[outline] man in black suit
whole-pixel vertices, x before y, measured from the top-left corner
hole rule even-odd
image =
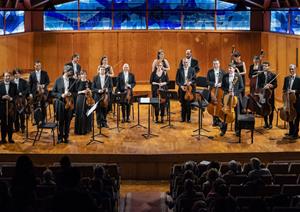
[[[135,87],[136,83],[134,74],[130,72],[130,69],[129,64],[125,63],[123,66],[123,71],[118,75],[117,82],[117,86],[116,91],[122,93],[126,92],[130,92],[130,97],[133,98],[133,88]],[[122,122],[130,122],[130,116],[131,102],[126,99],[123,103],[122,101]]]
[[[106,117],[107,116],[109,97],[110,99],[109,93],[111,93],[112,89],[112,78],[105,74],[105,67],[99,65],[98,70],[98,75],[94,77],[92,85],[92,89],[94,94],[94,98],[97,103],[99,100],[99,103],[96,110],[97,116],[97,123],[98,127],[104,127],[108,128]],[[108,95],[108,101],[104,100],[107,99],[103,96]],[[103,102],[106,101],[105,105]]]
[[[30,74],[29,79],[29,95],[30,97],[35,99],[39,99],[34,106],[35,108],[40,107],[41,107],[42,111],[43,119],[44,121],[46,117],[46,106],[48,93],[47,86],[48,86],[50,82],[49,77],[46,71],[42,70],[42,66],[40,61],[35,61],[34,66],[35,70]],[[39,97],[43,95],[43,98]]]
[[[71,102],[73,99],[73,97],[76,92],[75,79],[72,78],[73,71],[72,70],[70,66],[66,65],[64,67],[63,76],[59,77],[55,82],[54,86],[52,90],[52,94],[55,98],[54,102],[54,106],[56,114],[56,117],[59,123],[58,143],[63,143],[61,142],[67,143],[69,142],[68,137],[69,139],[70,124],[72,117],[73,112],[73,108],[70,108],[66,109],[65,106],[66,102],[70,100]]]
[[[228,73],[224,74],[224,75],[222,79],[222,83],[221,87],[224,93],[224,96],[229,93],[230,93],[238,98],[237,105],[234,109],[235,109],[235,130],[236,136],[239,136],[238,124],[237,119],[239,113],[240,115],[240,95],[243,90],[244,90],[244,86],[242,78],[236,71],[235,73],[236,68],[236,65],[232,63],[231,62],[228,66]],[[220,136],[224,136],[227,130],[226,116],[225,114],[224,121],[223,123],[222,123],[220,128],[221,130]]]
[[[214,59],[213,62],[213,68],[209,70],[208,71],[207,76],[207,80],[209,87],[210,91],[213,88],[220,88],[222,83],[222,79],[225,73],[221,68],[220,70],[220,63],[218,59]],[[217,116],[213,116],[213,126],[218,126],[220,121],[218,117]]]
[[[182,69],[184,65],[183,62],[183,61],[185,58],[188,63],[188,66],[194,69],[194,70],[196,74],[200,71],[199,63],[198,65],[198,60],[194,59],[192,56],[192,51],[189,49],[187,49],[186,52],[186,57],[180,61],[179,68],[180,69]]]
[[[81,66],[79,64],[80,55],[78,53],[74,53],[76,54],[73,54],[71,59],[72,61],[64,65],[67,65],[71,66],[72,72],[73,70],[74,78],[76,78],[77,79],[80,74],[81,68]]]
[[[272,129],[272,124],[274,115],[275,103],[275,96],[274,91],[275,93],[275,88],[277,88],[277,83],[276,74],[272,73],[269,69],[270,65],[270,63],[266,61],[264,62],[263,63],[263,72],[258,75],[258,79],[257,84],[258,88],[265,89],[270,89],[272,92],[272,94],[270,98],[271,109],[271,113],[269,115],[265,115],[264,118],[264,123],[265,121],[264,128],[268,129]]]
[[[17,69],[13,71],[14,78],[14,82],[17,86],[17,92],[19,97],[22,98],[26,98],[28,94],[28,85],[27,81],[21,78],[20,79],[21,71],[18,69]],[[16,111],[15,124],[15,130],[17,133],[20,129],[21,126],[21,130],[23,134],[25,131],[25,108],[20,108],[22,109],[18,111],[18,107]],[[24,105],[23,105],[24,107],[26,106]]]
[[[188,61],[185,57],[183,60],[183,67],[177,70],[176,79],[176,84],[177,84],[179,88],[178,92],[179,98],[179,100],[181,104],[181,122],[185,122],[186,120],[189,124],[191,121],[191,102],[186,100],[185,101],[186,88],[187,84],[192,86],[192,91],[194,94],[195,90],[195,83],[196,75],[195,70],[191,67],[189,66]]]
[[[300,89],[300,79],[296,74],[296,65],[292,64],[289,67],[289,69],[290,75],[285,77],[284,79],[283,92],[291,93],[292,92],[296,94],[296,101],[295,105],[292,105],[295,107],[297,114],[294,120],[290,122],[289,123],[289,131],[286,135],[287,138],[292,139],[294,140],[298,138],[299,127],[300,113],[300,99],[299,95]]]
[[[1,142],[2,144],[7,142],[6,139],[6,135],[8,135],[8,139],[9,143],[14,143],[13,138],[12,140],[13,130],[13,124],[14,120],[15,106],[13,101],[17,94],[17,85],[13,82],[9,81],[11,76],[9,72],[5,72],[4,75],[4,81],[0,83],[0,107],[1,115],[0,113],[1,119]]]

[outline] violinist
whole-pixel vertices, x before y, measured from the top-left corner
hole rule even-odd
[[[294,140],[298,138],[299,127],[300,113],[300,100],[299,96],[300,86],[300,79],[297,75],[296,77],[296,65],[292,64],[289,67],[289,69],[290,75],[284,78],[283,92],[292,92],[296,94],[296,102],[294,106],[296,109],[296,114],[297,114],[294,120],[294,121],[289,122],[289,131],[286,135],[287,138],[292,139]]]
[[[92,85],[92,90],[94,94],[94,98],[97,103],[99,100],[99,103],[96,110],[97,118],[97,123],[98,127],[104,127],[108,128],[107,120],[106,118],[108,110],[108,103],[110,98],[110,94],[112,90],[112,81],[111,77],[107,74],[106,75],[106,70],[104,66],[98,66],[98,75],[94,77]]]
[[[133,96],[133,88],[134,88],[136,84],[135,77],[133,73],[131,73],[130,69],[129,64],[125,63],[123,66],[122,72],[119,73],[117,80],[116,92],[127,93],[125,101],[121,102],[122,112],[122,123],[127,122],[129,123],[130,121],[130,117],[131,103]]]
[[[71,66],[74,76],[73,74],[73,76],[76,80],[78,77],[79,75],[80,77],[81,66],[79,64],[80,55],[78,53],[74,53],[76,54],[73,54],[71,58],[71,62],[64,64],[70,66]]]
[[[168,88],[167,85],[169,81],[168,74],[164,71],[163,67],[163,63],[159,60],[156,65],[156,69],[155,71],[151,73],[150,81],[152,93],[152,97],[155,98],[161,98],[158,100],[160,100],[159,104],[154,104],[155,110],[155,123],[159,123],[158,118],[160,113],[161,120],[160,123],[164,123],[164,117],[167,95],[166,97],[166,92]]]
[[[234,108],[235,118],[235,132],[236,136],[239,136],[239,131],[237,119],[238,115],[240,112],[240,107],[239,100],[241,92],[244,90],[244,84],[241,75],[236,72],[236,65],[232,63],[231,62],[228,66],[228,73],[225,74],[222,79],[222,83],[221,87],[224,93],[224,97],[228,94],[230,94],[238,99],[238,103],[236,107]],[[223,122],[220,127],[221,131],[220,136],[224,136],[227,130],[227,123],[226,121],[227,115],[225,115]],[[224,104],[224,100],[223,98],[223,102]]]
[[[248,74],[250,81],[250,93],[252,94],[254,93],[257,86],[257,80],[256,80],[259,73],[259,72],[263,70],[263,68],[261,64],[261,61],[259,56],[254,56],[253,59],[253,63],[254,64],[250,65],[249,72],[249,76]],[[253,80],[254,84],[251,83]]]
[[[276,78],[277,76],[269,70],[270,66],[270,64],[268,61],[264,61],[266,62],[263,62],[263,72],[258,75],[258,80],[257,85],[260,90],[261,88],[263,93],[265,89],[269,89],[272,93],[269,100],[268,100],[271,106],[271,111],[269,115],[265,115],[264,118],[264,123],[265,121],[264,128],[267,129],[272,129],[272,124],[274,115],[275,103],[275,99],[274,90],[276,89],[277,85],[277,80]]]
[[[114,71],[112,66],[110,65],[109,64],[108,57],[104,55],[104,56],[101,57],[100,62],[100,66],[103,66],[105,69],[105,74],[112,78],[113,76],[114,78]],[[109,104],[107,112],[113,111],[112,110],[112,97],[111,99],[110,97],[108,105]],[[109,95],[112,96],[112,88],[111,91],[108,92],[110,92]]]
[[[37,60],[34,64],[34,68],[35,70],[30,74],[29,79],[29,89],[30,97],[37,100],[34,105],[34,109],[38,108],[36,107],[41,107],[42,111],[43,119],[44,121],[46,117],[46,106],[48,93],[47,86],[48,86],[50,82],[49,77],[46,71],[42,70],[42,66],[41,62]]]
[[[241,60],[241,55],[239,51],[235,51],[233,54],[234,63],[236,66],[236,72],[238,72],[242,78],[243,82],[243,85],[245,85],[246,79],[245,80],[246,71],[246,67],[245,62]],[[245,87],[241,93],[242,97],[245,96]]]
[[[209,87],[210,90],[212,90],[212,88],[219,88],[221,87],[222,79],[225,73],[225,71],[221,69],[220,68],[220,63],[218,59],[214,59],[213,62],[213,68],[209,70],[208,71],[207,76],[207,80]],[[218,126],[220,122],[218,116],[213,116],[213,126]]]
[[[19,111],[18,108],[17,108],[14,126],[16,127],[14,129],[16,133],[17,132],[20,130],[21,127],[21,132],[24,133],[25,131],[25,104],[26,104],[25,100],[28,94],[28,86],[29,88],[27,81],[21,78],[21,71],[18,69],[17,69],[13,71],[14,78],[14,82],[17,86],[18,97],[23,98],[24,98],[23,104],[20,109]]]
[[[184,61],[185,59],[188,63],[188,67],[189,67],[193,68],[196,74],[200,71],[200,69],[199,65],[198,60],[192,57],[192,51],[191,49],[187,49],[186,52],[186,57],[181,60],[179,65],[179,69],[183,69],[184,67]]]
[[[75,128],[74,133],[78,135],[84,135],[91,131],[92,127],[92,120],[91,116],[87,117],[86,114],[90,107],[86,102],[86,101],[88,93],[89,91],[91,96],[92,95],[91,90],[92,83],[87,79],[87,72],[83,69],[80,73],[80,79],[76,84],[76,88],[77,94],[75,110],[76,113],[75,118]]]
[[[1,119],[1,142],[2,144],[7,143],[6,139],[6,135],[8,135],[8,139],[9,143],[14,143],[14,140],[12,139],[13,131],[13,124],[15,109],[14,104],[13,102],[18,93],[17,90],[17,85],[13,82],[9,80],[11,76],[9,72],[5,72],[4,75],[4,81],[0,83],[0,107],[1,115],[0,113]]]
[[[54,107],[59,127],[58,134],[58,143],[69,143],[69,139],[70,123],[72,118],[74,106],[74,101],[73,103],[73,107],[71,106],[68,107],[66,106],[72,104],[73,98],[74,95],[76,91],[75,80],[72,76],[73,76],[73,71],[71,66],[65,65],[64,68],[63,72],[63,76],[59,77],[55,82],[54,86],[52,90],[52,94],[55,99],[54,100]]]
[[[179,98],[179,100],[181,104],[181,122],[185,122],[185,121],[189,123],[191,122],[191,101],[186,100],[185,97],[187,86],[191,86],[192,87],[192,91],[193,95],[195,91],[195,86],[196,74],[195,69],[190,66],[189,65],[189,60],[185,58],[181,61],[183,62],[183,66],[177,70],[176,77],[176,84],[177,84],[179,88],[178,92]]]
[[[157,58],[155,59],[154,60],[152,64],[152,72],[156,70],[158,60],[159,61],[161,61],[163,65],[163,70],[167,72],[168,71],[170,70],[170,66],[168,61],[165,57],[165,54],[163,50],[161,49],[160,49],[157,54]]]

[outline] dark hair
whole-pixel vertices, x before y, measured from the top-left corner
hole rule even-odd
[[[157,55],[157,59],[159,59],[159,55],[162,53],[164,53],[164,52],[161,48],[159,51],[158,49]]]
[[[228,67],[236,68],[236,65],[234,63],[230,63],[229,62]]]
[[[269,61],[265,61],[264,60],[263,65],[267,65],[270,66],[270,62]]]
[[[64,156],[60,159],[60,166],[63,168],[67,168],[71,167],[71,163],[70,158],[66,155]]]
[[[238,57],[241,56],[240,52],[239,51],[235,51],[233,54],[234,57]]]
[[[253,57],[253,60],[260,60],[260,57],[256,55]]]
[[[101,57],[100,61],[100,65],[103,65],[103,61],[105,58],[109,58],[108,57],[104,55],[104,56]]]
[[[42,62],[39,60],[35,60],[34,64],[37,64]]]
[[[97,166],[94,171],[94,176],[97,178],[103,178],[105,175],[105,168],[102,166]]]
[[[19,68],[15,69],[14,69],[12,73],[13,73],[13,75],[17,74],[17,73],[21,74],[21,69],[17,69]]]
[[[75,58],[81,56],[77,53],[75,53],[73,54],[71,59],[73,60]]]

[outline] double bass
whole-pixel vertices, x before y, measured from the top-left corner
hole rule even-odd
[[[297,115],[297,112],[295,106],[294,106],[296,102],[296,96],[295,92],[293,92],[285,91],[283,94],[283,100],[284,104],[282,109],[281,107],[279,110],[280,114],[280,117],[283,121],[290,122],[294,121]]]

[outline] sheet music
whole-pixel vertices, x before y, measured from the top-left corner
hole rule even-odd
[[[99,101],[93,105],[86,113],[87,117],[92,113],[94,113],[92,112],[96,109],[99,102]]]
[[[140,103],[150,103],[150,98],[148,97],[144,97],[140,98]]]

